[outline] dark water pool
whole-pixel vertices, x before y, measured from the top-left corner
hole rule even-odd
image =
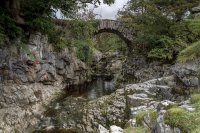
[[[74,86],[75,85],[71,86],[67,86],[64,90],[65,90],[67,96],[80,97],[86,98],[88,100],[92,100],[102,96],[110,94],[115,90],[115,86],[113,81],[106,81],[102,78],[98,78],[96,79],[91,82],[80,85]]]
[[[58,100],[52,101],[52,103],[47,107],[47,111],[45,112],[45,116],[38,125],[37,128],[38,129],[36,133],[42,131],[42,133],[44,133],[46,128],[50,127],[54,127],[54,132],[58,132],[59,133],[59,129],[79,129],[81,128],[76,126],[79,125],[83,124],[82,119],[85,114],[84,115],[83,109],[89,100],[90,101],[96,99],[105,95],[111,94],[115,90],[115,86],[113,81],[105,81],[104,78],[98,78],[89,83],[77,86],[67,86],[65,89],[66,94],[58,98]],[[78,132],[82,132],[81,130]],[[45,132],[48,133],[48,132],[49,131]]]

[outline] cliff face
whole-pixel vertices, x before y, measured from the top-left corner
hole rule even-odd
[[[90,76],[90,72],[87,66],[76,57],[76,49],[74,48],[69,49],[67,48],[60,52],[59,53],[55,52],[52,45],[48,43],[48,37],[40,33],[36,33],[30,35],[28,43],[24,45],[19,45],[22,43],[19,38],[15,43],[15,45],[11,45],[0,49],[0,112],[1,116],[0,121],[0,132],[14,132],[14,130],[24,131],[27,132],[27,129],[31,129],[31,127],[35,125],[42,116],[42,112],[45,110],[44,105],[47,105],[51,99],[55,97],[57,92],[59,92],[68,85],[75,84],[80,84],[88,80]]]

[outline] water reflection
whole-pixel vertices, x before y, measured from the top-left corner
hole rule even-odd
[[[105,81],[105,78],[98,78],[89,83],[77,86],[68,86],[65,88],[67,95],[65,95],[54,101],[49,105],[47,111],[45,112],[45,116],[40,122],[37,127],[37,129],[41,129],[38,131],[46,131],[42,129],[45,129],[49,127],[52,127],[60,129],[69,129],[74,128],[82,130],[79,125],[83,125],[83,116],[88,115],[84,113],[83,109],[85,105],[86,105],[88,101],[110,94],[115,90],[114,82],[112,81]],[[60,133],[57,131],[56,131],[56,132]]]
[[[65,89],[68,96],[80,97],[78,96],[80,96],[87,99],[88,100],[92,100],[105,95],[111,94],[114,90],[115,89],[114,82],[112,81],[106,81],[102,78],[98,78],[92,81],[92,82],[81,85],[75,86],[67,86]]]

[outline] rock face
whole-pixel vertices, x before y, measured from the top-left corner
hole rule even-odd
[[[192,13],[196,16],[200,16],[200,3],[198,6],[193,8],[192,11]]]
[[[123,70],[125,77],[125,79],[130,79],[133,81],[129,81],[133,83],[144,82],[148,80],[156,78],[160,78],[164,76],[168,76],[169,70],[171,66],[171,64],[164,64],[161,62],[156,61],[150,62],[146,61],[146,59],[142,56],[139,54],[132,53],[134,54],[132,55],[126,59],[126,60],[123,64]]]
[[[94,100],[77,105],[78,102],[75,100],[70,101],[72,107],[72,111],[71,111],[67,105],[69,105],[69,102],[65,101],[67,104],[63,108],[62,106],[63,111],[58,113],[63,127],[70,128],[77,128],[84,132],[90,133],[99,132],[105,133],[109,132],[123,132],[121,129],[118,131],[110,127],[116,127],[110,125],[115,125],[124,128],[124,125],[127,123],[133,127],[137,126],[137,120],[136,122],[137,114],[142,111],[146,113],[141,121],[142,125],[146,127],[154,133],[181,133],[180,129],[176,128],[172,128],[164,123],[164,115],[166,111],[166,108],[176,105],[189,111],[193,111],[195,110],[189,101],[189,87],[194,87],[194,84],[180,84],[180,80],[183,78],[192,76],[199,67],[199,61],[197,60],[192,63],[186,64],[177,64],[171,68],[171,76],[153,79],[148,81],[139,83],[126,85],[122,88],[117,90],[113,93],[111,95],[107,95]],[[187,74],[187,71],[185,71],[185,68],[190,69],[194,68],[192,72]],[[67,117],[69,114],[81,119],[69,119],[75,117]],[[152,114],[148,111],[152,111],[157,114],[152,118]],[[178,78],[179,72],[186,76],[179,76]],[[79,100],[84,101],[78,97]],[[74,106],[80,106],[77,108]]]
[[[97,76],[99,75],[106,76],[104,77],[109,79],[107,80],[112,80],[116,83],[123,79],[122,71],[123,69],[123,63],[125,60],[125,56],[120,54],[119,52],[107,52],[103,54],[101,53],[102,54],[96,52],[93,63],[93,69],[95,74],[96,72]]]
[[[177,82],[181,85],[187,87],[199,87],[200,85],[200,80],[198,76],[197,72],[200,68],[200,59],[198,59],[194,60],[194,61],[183,64],[178,64],[174,65],[171,69],[171,73],[175,75]]]
[[[88,115],[83,118],[88,128],[85,128],[87,132],[98,132],[98,126],[99,124],[108,129],[110,125],[116,125],[122,127],[127,123],[133,126],[136,126],[136,119],[137,113],[143,111],[148,113],[145,115],[143,120],[141,121],[144,126],[149,128],[153,133],[177,133],[182,132],[177,128],[172,128],[164,123],[164,117],[165,109],[170,106],[177,105],[190,111],[194,111],[194,109],[188,100],[187,94],[187,90],[181,90],[186,92],[180,95],[179,92],[174,89],[180,85],[176,83],[176,76],[170,76],[168,77],[160,78],[147,81],[142,83],[126,85],[126,87],[121,89],[116,90],[116,92],[108,96],[105,96],[93,101],[88,102],[86,110],[87,114]],[[151,110],[157,112],[155,117],[153,120],[148,111]],[[186,101],[184,102],[178,102],[180,101]]]
[[[58,53],[54,51],[53,46],[48,43],[48,37],[39,33],[35,33],[30,35],[28,43],[25,47],[20,46],[21,42],[20,40],[16,41],[16,44],[0,49],[0,112],[1,116],[0,123],[0,132],[10,133],[17,129],[20,131],[25,131],[32,126],[37,123],[40,118],[42,117],[41,113],[44,111],[44,107],[42,105],[48,104],[51,99],[56,96],[54,94],[60,91],[69,85],[85,83],[90,77],[90,72],[88,67],[76,57],[76,49],[73,48],[69,49],[67,48]]]
[[[87,71],[88,69],[84,63],[77,59],[75,53],[76,53],[75,49],[65,49],[58,53],[54,52],[53,48],[48,42],[48,38],[40,33],[36,33],[30,35],[29,43],[28,43],[26,48],[9,47],[4,49],[0,49],[1,53],[0,54],[0,69],[1,73],[0,74],[1,80],[5,82],[21,83],[31,83],[40,82],[44,84],[49,84],[53,85],[55,81],[57,81],[60,77],[64,81],[68,83],[78,84],[84,82],[88,78]]]

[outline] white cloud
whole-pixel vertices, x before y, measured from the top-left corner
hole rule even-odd
[[[118,10],[123,8],[123,6],[129,1],[127,0],[115,0],[115,3],[109,6],[105,4],[103,4],[103,1],[99,7],[94,9],[94,13],[99,15],[97,17],[97,18],[102,19],[116,19],[116,17]],[[93,8],[93,6],[91,5],[88,7]]]

